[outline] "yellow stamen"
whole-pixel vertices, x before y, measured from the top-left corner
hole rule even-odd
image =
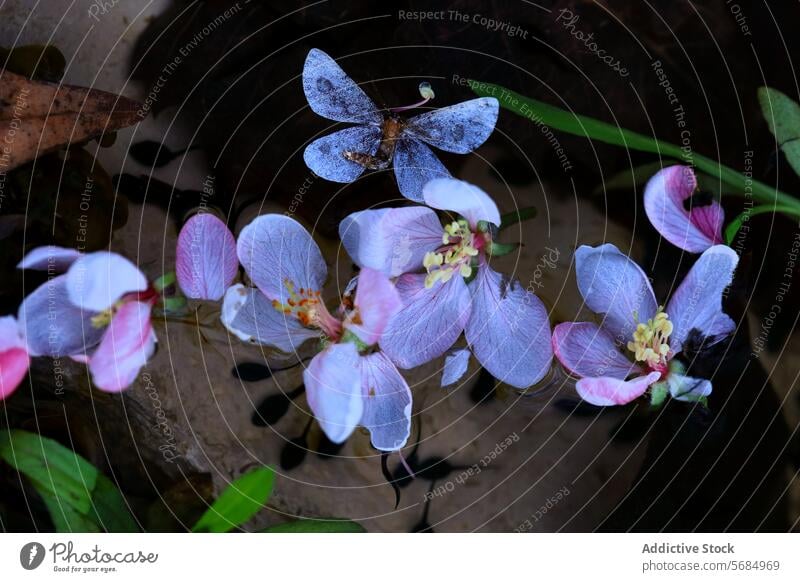
[[[654,317],[645,323],[638,323],[637,327],[633,334],[633,341],[629,341],[627,345],[628,349],[633,352],[636,361],[645,362],[650,368],[655,369],[665,364],[670,352],[669,337],[673,330],[673,323],[668,319],[668,315],[663,311],[663,307],[659,307]]]
[[[438,252],[427,252],[422,263],[428,273],[425,282],[426,288],[430,288],[438,281],[445,283],[451,279],[456,273],[465,278],[471,276],[472,272],[471,259],[479,254],[479,250],[474,245],[474,236],[467,222],[462,219],[448,224],[443,227],[442,243],[446,246]]]

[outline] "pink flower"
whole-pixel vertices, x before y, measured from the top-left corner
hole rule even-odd
[[[411,390],[390,359],[376,348],[390,319],[400,309],[400,297],[388,277],[373,269],[362,269],[357,279],[355,295],[348,289],[339,308],[331,314],[322,298],[322,288],[327,275],[327,267],[318,247],[306,230],[291,218],[272,214],[258,217],[242,230],[237,243],[238,258],[257,289],[236,284],[226,292],[221,317],[224,325],[235,335],[245,341],[272,346],[285,352],[293,352],[309,339],[319,340],[323,349],[312,359],[304,374],[308,403],[326,435],[333,441],[339,443],[347,439],[358,424],[370,430],[372,444],[379,450],[391,451],[403,448],[410,433]]]
[[[692,330],[698,330],[703,337],[715,340],[731,333],[737,325],[722,310],[722,293],[731,281],[739,258],[733,250],[723,244],[710,247],[697,260],[664,309],[657,303],[649,281],[640,267],[610,243],[597,247],[581,246],[575,253],[577,283],[587,307],[602,318],[600,325],[587,322],[562,323],[555,328],[552,339],[554,353],[565,369],[579,378],[576,388],[582,398],[592,404],[604,406],[625,404],[643,395],[651,385],[679,400],[698,401],[709,395],[712,389],[711,381],[686,376],[684,365],[674,358],[682,351],[682,345]]]
[[[43,284],[27,297],[19,308],[18,317],[21,333],[29,354],[33,356],[68,357],[88,363],[95,386],[104,391],[117,392],[130,386],[155,349],[156,338],[150,321],[151,309],[160,296],[149,285],[146,278],[136,266],[118,254],[102,251],[84,255],[70,249],[45,247],[32,250],[18,267],[56,272],[67,270]]]
[[[474,355],[493,376],[517,388],[525,388],[541,380],[550,368],[552,357],[547,310],[538,298],[519,283],[493,270],[489,265],[492,229],[500,225],[499,211],[490,197],[476,186],[454,179],[444,178],[428,181],[423,190],[424,201],[429,207],[454,213],[453,219],[443,227],[432,208],[414,207],[368,210],[351,214],[340,224],[340,236],[349,254],[360,267],[377,269],[388,276],[398,276],[396,283],[404,308],[389,323],[380,343],[382,349],[400,368],[412,368],[447,353],[463,331]],[[467,356],[461,352],[446,358],[444,384],[455,382],[467,368]]]
[[[0,401],[14,392],[25,376],[29,367],[30,359],[16,320],[13,316],[0,317]]]
[[[237,274],[238,264],[236,253],[236,243],[233,235],[222,221],[214,216],[206,213],[200,213],[190,218],[182,228],[177,241],[176,264],[177,281],[185,296],[190,298],[216,301],[221,299]]]
[[[722,228],[724,220],[724,211],[717,201],[710,200],[707,204],[699,205],[694,197],[697,192],[697,180],[691,167],[675,165],[661,170],[650,179],[646,187],[644,197],[645,212],[656,230],[667,240],[680,248],[693,253],[700,253],[714,245],[722,243]]]

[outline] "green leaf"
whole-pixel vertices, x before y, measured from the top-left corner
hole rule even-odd
[[[504,256],[520,248],[520,243],[500,243],[493,241],[490,244],[489,250],[490,254],[494,257],[499,257]]]
[[[759,205],[751,208],[743,212],[731,221],[726,228],[724,233],[726,244],[731,245],[736,237],[743,224],[748,221],[754,216],[761,214],[772,213],[782,213],[794,216],[800,217],[800,210],[792,206]]]
[[[685,152],[680,146],[659,140],[586,116],[573,113],[534,99],[529,98],[497,85],[470,80],[469,85],[478,96],[492,96],[498,99],[501,106],[535,123],[575,135],[635,150],[652,153],[676,159],[684,163],[691,163],[698,169],[721,181],[731,185],[736,195],[743,196],[749,191],[755,199],[765,203],[773,203],[800,208],[800,200],[761,182],[747,178],[738,172],[718,162],[690,150]]]
[[[153,283],[153,288],[160,293],[166,288],[171,286],[176,283],[176,276],[175,272],[168,272],[156,279]]]
[[[262,530],[262,533],[364,533],[365,531],[361,525],[352,521],[344,520],[302,519],[276,525]]]
[[[80,456],[53,440],[22,430],[9,430],[0,432],[0,455],[6,462],[31,480],[38,492],[55,496],[62,503],[74,508],[82,514],[88,513],[92,502],[91,495],[96,483],[98,472],[96,468]]]
[[[536,207],[524,207],[502,215],[499,229],[502,230],[519,222],[522,222],[533,218],[537,215],[537,211]]]
[[[275,475],[274,471],[269,467],[261,467],[250,471],[232,482],[201,517],[191,531],[198,531],[218,533],[226,532],[246,522],[262,508],[270,496],[273,488]]]
[[[80,455],[51,439],[23,430],[0,430],[0,457],[28,478],[45,503],[57,532],[135,532],[140,530],[128,510],[124,498],[113,483]]]
[[[778,145],[785,155],[787,160],[796,174],[800,175],[800,105],[782,92],[768,87],[760,87],[757,92],[759,102],[762,112],[771,132],[776,139]]]

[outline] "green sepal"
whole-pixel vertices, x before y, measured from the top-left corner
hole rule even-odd
[[[651,408],[660,408],[664,403],[669,393],[669,389],[666,382],[659,382],[651,385],[650,400],[650,404]]]
[[[175,272],[169,272],[156,279],[153,283],[153,288],[160,293],[165,289],[175,284],[176,282],[176,276]]]
[[[187,307],[187,300],[182,296],[175,296],[171,297],[163,297],[161,300],[161,305],[164,313],[172,315],[184,313]]]
[[[537,208],[532,206],[530,207],[521,208],[502,215],[499,229],[502,230],[519,222],[523,222],[531,219],[537,216]]]
[[[489,250],[490,254],[495,257],[499,257],[507,255],[521,247],[521,243],[500,243],[493,241],[490,243]]]

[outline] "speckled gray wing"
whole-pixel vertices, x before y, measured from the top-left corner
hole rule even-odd
[[[343,156],[346,151],[371,155],[375,155],[378,149],[381,137],[381,130],[377,127],[368,125],[362,126],[349,127],[318,139],[307,146],[304,152],[304,160],[309,169],[324,179],[341,183],[348,183],[353,181],[361,175],[365,170],[364,166],[349,160]]]
[[[475,99],[422,114],[408,120],[407,133],[439,149],[450,152],[464,154],[469,153],[484,143],[493,131],[498,117],[499,103],[494,97],[484,97]]]
[[[304,92],[311,109],[320,116],[336,121],[366,124],[380,124],[383,118],[375,104],[361,89],[336,63],[329,55],[317,49],[312,49],[306,59],[302,76]]]

